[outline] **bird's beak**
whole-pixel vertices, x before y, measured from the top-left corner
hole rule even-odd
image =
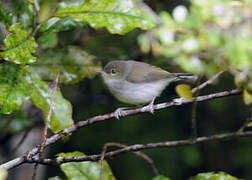
[[[98,72],[96,73],[102,74],[105,72],[101,69],[99,69],[95,71]]]

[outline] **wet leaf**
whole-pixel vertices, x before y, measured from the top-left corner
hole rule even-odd
[[[61,165],[60,166],[61,169],[65,174],[69,180],[99,180],[100,178],[100,164],[97,162],[91,162],[85,161],[87,162],[75,162],[65,163]],[[115,180],[115,177],[114,177],[108,164],[105,160],[104,163],[103,172],[104,176],[104,180]],[[65,157],[80,156],[84,156],[84,154],[80,152],[74,151],[76,152],[66,153],[61,153],[57,155],[60,157]]]
[[[88,22],[89,25],[94,28],[97,29],[104,27],[106,27],[110,33],[124,34],[136,28],[147,29],[153,28],[155,24],[153,20],[139,9],[133,0],[106,0],[102,1],[96,0],[90,0],[88,1],[79,1],[72,3],[64,3],[66,2],[61,3],[56,12],[55,16],[61,18],[68,17],[72,17],[76,21],[82,23]]]
[[[21,29],[20,24],[13,24],[8,30],[12,33],[8,35],[4,41],[4,43],[6,47],[5,51],[1,52],[0,51],[0,56],[4,58],[5,60],[15,62],[13,63],[20,64],[29,64],[35,62],[36,58],[36,57],[32,55],[34,53],[37,46],[34,37],[30,36],[28,31]]]
[[[29,85],[24,77],[25,73],[26,73],[24,68],[12,63],[4,63],[0,64],[0,113],[7,114],[9,114],[14,111],[18,110],[22,107],[24,103],[28,101],[30,97],[29,89]]]
[[[45,80],[54,80],[58,72],[60,72],[60,82],[67,84],[71,84],[76,83],[86,77],[88,78],[92,78],[96,75],[96,71],[101,68],[101,64],[98,60],[96,63],[95,57],[82,50],[82,49],[76,46],[67,46],[69,47],[58,49],[60,48],[50,49],[40,54],[37,62],[31,66],[30,70],[37,73]]]
[[[75,28],[81,27],[85,27],[86,25],[85,23],[81,23],[76,21],[74,18],[70,17],[61,18],[57,17],[54,17],[39,25],[38,26],[36,29],[36,33],[45,33],[54,32],[67,31],[71,30]]]
[[[185,84],[181,84],[176,86],[176,91],[179,96],[186,99],[190,100],[194,99],[193,98],[191,90],[191,87],[189,85]]]
[[[51,120],[49,128],[55,133],[72,125],[73,124],[72,115],[72,109],[71,105],[62,95],[58,87],[54,98],[54,103],[52,109],[52,113]],[[39,76],[35,73],[31,73],[29,77],[27,74],[26,79],[29,84],[29,88],[31,93],[31,99],[34,105],[41,109],[43,112],[45,122],[48,114],[52,93],[52,89],[48,86],[48,84],[41,80]]]

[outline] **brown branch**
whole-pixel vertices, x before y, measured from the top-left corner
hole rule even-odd
[[[73,125],[68,128],[67,128],[52,136],[46,140],[45,147],[49,145],[54,143],[60,139],[74,132],[78,129],[89,125],[104,121],[112,118],[116,116],[114,112],[106,114],[95,116],[84,121],[80,121]],[[8,162],[1,165],[0,164],[0,168],[10,169],[15,167],[18,166],[26,161],[26,159],[32,159],[38,152],[39,149],[40,148],[36,147],[26,153],[25,158],[24,156],[16,158]],[[218,98],[231,96],[240,95],[241,91],[234,89],[235,90],[226,91],[195,97],[195,100],[199,102]],[[194,101],[192,100],[187,100],[183,98],[176,98],[171,101],[154,105],[153,107],[155,110],[162,109],[174,106],[180,106],[184,104],[192,103]],[[149,112],[147,111],[149,110],[144,107],[140,107],[142,108],[138,108],[129,110],[124,110],[124,115],[126,116],[145,112]]]
[[[192,145],[211,141],[222,140],[230,138],[245,137],[252,136],[252,131],[245,132],[241,132],[237,131],[237,132],[228,133],[210,136],[199,137],[194,140],[196,141],[191,141],[191,139],[182,140],[176,141],[167,141],[155,143],[141,144],[137,144],[125,147],[121,149],[108,152],[104,154],[104,158],[107,159],[123,154],[128,152],[132,152],[156,148],[162,148],[175,147],[188,145]],[[54,159],[40,159],[36,157],[35,156],[29,159],[24,159],[28,163],[38,163],[46,165],[59,165],[63,163],[69,162],[73,162],[94,161],[98,161],[103,157],[99,154],[95,155],[84,156],[66,157],[61,157]]]
[[[226,71],[221,71],[219,72],[213,76],[208,80],[200,85],[192,89],[192,92],[193,94],[202,89],[213,82],[215,80],[223,73]]]
[[[112,142],[110,143],[106,143],[103,148],[103,150],[101,154],[100,163],[100,180],[103,180],[104,179],[103,170],[103,163],[104,157],[108,147],[110,146],[121,147],[119,148],[124,148],[129,147],[125,145],[118,143]],[[132,152],[132,153],[141,158],[145,160],[151,167],[155,176],[159,176],[160,174],[153,161],[149,156],[141,152]]]
[[[52,90],[52,93],[50,101],[48,114],[47,117],[45,126],[43,130],[42,136],[42,140],[40,145],[39,148],[38,153],[38,157],[41,158],[43,153],[47,137],[48,130],[51,120],[52,111],[54,103],[54,99],[58,84],[59,77],[59,73],[58,72],[55,80],[54,86]],[[38,168],[38,164],[35,164],[34,168],[33,177],[32,175],[32,180],[35,180]]]

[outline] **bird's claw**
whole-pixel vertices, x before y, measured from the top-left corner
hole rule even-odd
[[[150,104],[144,107],[144,110],[148,111],[152,114],[154,114],[154,105],[150,103]]]
[[[181,105],[183,101],[183,98],[177,98],[172,101],[176,104],[174,105]]]
[[[129,108],[119,108],[115,110],[114,113],[114,117],[119,120],[119,119],[121,116],[125,116],[127,114],[123,111]]]

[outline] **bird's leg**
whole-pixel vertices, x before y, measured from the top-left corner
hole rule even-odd
[[[153,98],[150,103],[146,106],[143,108],[147,110],[152,114],[154,114],[154,109],[153,105],[154,107],[154,102],[156,98],[157,97],[153,97]]]
[[[125,115],[124,110],[130,109],[126,107],[121,107],[123,108],[119,108],[114,111],[114,114],[115,118],[119,120],[120,117]]]

